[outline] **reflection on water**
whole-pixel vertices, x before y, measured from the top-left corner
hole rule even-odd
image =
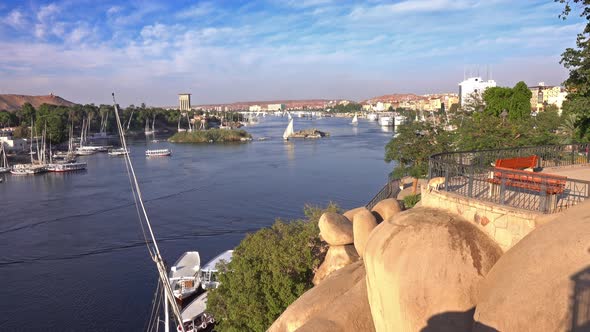
[[[391,137],[392,130],[380,131],[376,122],[360,121],[357,129],[351,129],[349,118],[297,119],[308,127],[330,132],[331,137],[323,139],[283,141],[282,136],[287,119],[267,117],[245,129],[255,137],[253,142],[242,144],[172,144],[165,141],[154,143],[142,137],[130,141],[130,151],[156,235],[161,240],[160,247],[166,261],[173,262],[185,251],[198,250],[203,261],[207,261],[223,250],[236,246],[246,233],[271,225],[278,216],[284,219],[301,217],[304,203],[323,204],[333,200],[345,209],[364,205],[381,187],[392,166],[383,163],[383,148]],[[100,154],[79,158],[89,164],[85,172],[18,177],[7,175],[0,187],[0,284],[7,285],[2,292],[0,330],[20,330],[24,321],[30,330],[140,330],[147,319],[156,282],[156,272],[143,244],[123,159]],[[145,158],[147,148],[168,148],[172,150],[171,158]],[[271,137],[266,141],[256,141],[257,137]]]
[[[394,129],[393,127],[383,126],[378,126],[380,127],[382,132],[391,133],[393,133]]]

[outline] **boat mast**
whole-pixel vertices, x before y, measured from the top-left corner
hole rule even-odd
[[[130,154],[123,154],[124,158],[126,162],[126,166],[136,206],[138,207],[138,214],[144,237],[149,252],[158,269],[159,278],[162,283],[167,304],[169,304],[182,332],[186,332],[185,331],[180,310],[175,300],[172,289],[167,274],[167,270],[163,261],[146,209],[143,202],[143,199],[137,178],[131,161]],[[123,131],[116,101],[113,93],[112,95],[114,104],[116,121],[120,139],[124,151],[128,151]],[[149,235],[151,240],[151,245],[145,233],[145,228],[149,231]],[[144,223],[146,227],[144,228]]]
[[[34,126],[33,119],[31,116],[31,122],[30,139],[31,137],[30,144],[30,153],[31,163],[32,165],[34,160],[33,155],[33,150],[32,146],[33,140],[33,130]]]

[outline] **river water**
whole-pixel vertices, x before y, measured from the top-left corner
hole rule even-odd
[[[157,280],[156,270],[143,242],[122,158],[98,154],[80,158],[88,163],[87,171],[69,174],[48,174],[24,177],[5,175],[0,187],[0,330],[114,331],[119,330],[136,331],[144,329],[149,314]],[[383,161],[385,144],[391,139],[392,132],[379,127],[377,123],[360,120],[358,127],[351,126],[349,118],[295,119],[295,130],[314,127],[331,133],[331,138],[283,142],[281,135],[287,124],[287,118],[265,117],[258,124],[244,128],[255,137],[269,137],[265,140],[241,144],[173,144],[166,142],[155,143],[143,138],[130,141],[131,154],[153,226],[165,260],[171,264],[185,251],[198,250],[204,263],[224,250],[234,248],[246,233],[271,225],[277,217],[288,219],[302,217],[304,204],[324,205],[332,200],[346,209],[365,205],[383,185],[392,166]],[[171,158],[144,158],[145,148],[171,148]]]

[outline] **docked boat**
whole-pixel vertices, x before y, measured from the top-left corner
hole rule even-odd
[[[375,113],[369,113],[367,116],[367,120],[372,121],[377,121],[378,119],[378,115]]]
[[[87,166],[87,163],[83,162],[75,162],[71,163],[56,163],[48,164],[46,167],[47,171],[52,172],[69,172],[76,171],[85,170]]]
[[[171,268],[169,274],[169,279],[174,295],[177,299],[182,300],[196,292],[199,288],[200,284],[200,257],[198,252],[194,251],[185,252],[176,262]]]
[[[16,164],[18,165],[14,165],[10,171],[11,175],[35,175],[39,174],[44,173],[47,171],[46,167],[43,165],[21,164]]]
[[[85,156],[94,154],[98,152],[98,150],[90,146],[80,146],[75,150],[75,154],[79,156]]]
[[[147,157],[169,156],[171,155],[171,151],[168,149],[151,149],[146,151],[145,153]]]
[[[214,289],[219,286],[218,271],[218,264],[222,262],[229,263],[232,259],[234,250],[228,250],[215,257],[210,261],[204,265],[201,269],[200,275],[201,287],[205,290]]]
[[[200,277],[201,286],[205,291],[186,306],[181,312],[182,322],[183,320],[184,331],[193,332],[202,331],[208,329],[211,325],[215,324],[215,319],[211,314],[206,311],[207,303],[208,290],[218,288],[220,284],[218,276],[218,265],[222,262],[229,263],[232,259],[234,250],[228,250],[215,257],[201,268]],[[181,326],[177,326],[178,331],[182,331]]]
[[[8,163],[5,150],[4,145],[1,141],[0,144],[0,153],[1,157],[0,162],[0,174],[10,172],[11,169]]]
[[[398,115],[394,117],[394,123],[395,127],[400,126],[406,123],[407,122],[407,118],[405,116],[401,115]]]
[[[390,127],[394,125],[394,119],[390,116],[380,116],[378,120],[379,124],[380,125],[386,127]]]
[[[358,125],[358,117],[356,113],[355,114],[351,122],[352,125]]]
[[[128,148],[127,150],[123,148],[118,148],[116,149],[109,149],[108,151],[108,155],[113,156],[122,156],[130,153],[129,152]]]
[[[288,140],[294,133],[293,124],[293,120],[294,119],[290,118],[289,123],[283,134],[283,138],[284,140]]]

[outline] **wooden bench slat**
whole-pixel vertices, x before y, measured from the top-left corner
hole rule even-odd
[[[565,189],[567,181],[567,177],[553,174],[541,173],[533,173],[525,171],[511,169],[503,167],[496,167],[492,173],[493,177],[487,180],[489,183],[500,184],[504,181],[504,186],[521,188],[533,191],[541,192],[544,185],[546,194],[561,194]]]
[[[534,155],[530,155],[532,156],[501,159],[497,159],[495,163],[495,167],[501,167],[513,169],[517,169],[536,168],[538,161],[538,156]]]

